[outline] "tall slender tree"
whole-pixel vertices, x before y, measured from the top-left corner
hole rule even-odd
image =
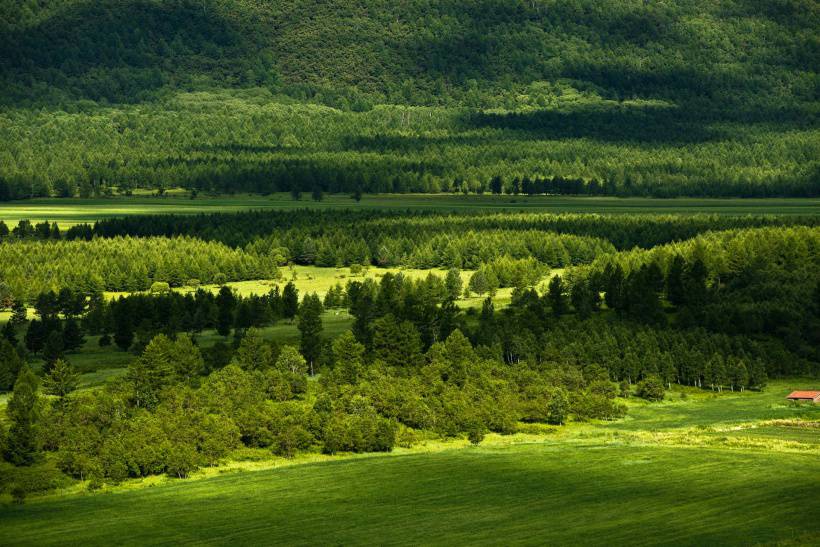
[[[4,455],[6,460],[17,466],[26,466],[34,463],[38,454],[37,431],[41,408],[40,400],[37,392],[38,384],[36,376],[26,364],[21,369],[15,383],[13,392],[7,404],[6,413],[10,423]]]

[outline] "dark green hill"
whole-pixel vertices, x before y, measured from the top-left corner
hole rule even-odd
[[[820,196],[820,131],[817,124],[820,5],[814,0],[75,0],[0,0],[0,143],[0,200],[45,195],[95,195],[138,187],[183,186],[201,191],[434,192],[438,191],[679,196]]]
[[[208,0],[65,0],[45,3],[28,0],[3,0],[0,46],[0,69],[11,92],[3,94],[7,102],[33,97],[89,98],[128,102],[143,99],[159,89],[211,85],[222,87],[269,86],[303,99],[317,94],[346,96],[352,100],[422,103],[462,103],[474,106],[493,106],[508,89],[538,81],[570,80],[577,89],[592,88],[609,98],[656,97],[738,103],[738,99],[781,104],[815,99],[820,9],[814,0],[687,0],[674,2],[603,0],[411,0],[397,3],[377,0],[275,0],[268,2]]]

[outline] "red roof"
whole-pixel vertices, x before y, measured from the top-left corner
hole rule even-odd
[[[820,391],[794,391],[786,397],[789,399],[816,399],[820,398]]]

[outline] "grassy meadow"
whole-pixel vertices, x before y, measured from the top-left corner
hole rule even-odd
[[[807,215],[820,214],[820,199],[735,199],[679,198],[674,199],[554,196],[514,196],[431,194],[394,194],[364,195],[358,204],[347,195],[327,195],[318,203],[306,197],[296,202],[287,194],[280,193],[267,196],[247,195],[190,198],[177,191],[161,198],[144,194],[127,197],[84,199],[41,198],[0,203],[0,219],[11,226],[23,218],[36,222],[45,220],[56,221],[62,229],[81,223],[92,223],[97,219],[133,215],[167,213],[186,214],[232,212],[248,210],[310,208],[424,209],[446,211],[468,210],[545,212],[554,213],[678,213]]]
[[[813,545],[820,536],[820,506],[815,502],[820,472],[820,407],[789,405],[782,398],[791,389],[815,385],[809,380],[774,381],[762,392],[716,394],[678,387],[663,402],[654,404],[630,400],[628,418],[610,423],[585,423],[523,432],[510,436],[489,435],[478,448],[463,440],[431,441],[378,456],[270,458],[206,469],[186,481],[161,477],[130,482],[95,493],[68,491],[32,499],[22,506],[2,505],[4,543],[19,545],[57,545],[67,537],[82,545],[125,544],[372,544],[375,537],[379,544],[601,544],[698,544],[742,545],[759,544]]]

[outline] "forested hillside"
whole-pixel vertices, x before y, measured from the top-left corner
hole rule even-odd
[[[541,86],[526,87],[537,81],[574,80],[579,88],[622,99],[634,96],[710,100],[751,106],[743,99],[756,97],[772,110],[814,98],[818,47],[816,31],[820,16],[817,4],[808,0],[724,0],[663,2],[579,0],[414,0],[398,3],[370,0],[318,2],[314,0],[255,2],[247,0],[147,0],[109,1],[63,0],[45,3],[31,0],[3,0],[2,65],[6,76],[24,76],[6,100],[27,97],[30,90],[70,97],[121,102],[140,100],[164,86],[185,87],[207,82],[218,87],[266,86],[299,98],[314,98],[362,109],[371,101],[414,104],[464,104],[470,106],[510,106],[527,99],[550,102],[550,90]]]
[[[0,154],[0,199],[48,195],[98,195],[140,187],[180,186],[215,192],[252,191],[436,192],[443,191],[632,195],[797,196],[818,195],[817,69],[819,9],[811,0],[712,0],[704,2],[501,0],[380,2],[374,1],[127,0],[115,2],[3,0],[0,5],[0,137],[8,144]]]

